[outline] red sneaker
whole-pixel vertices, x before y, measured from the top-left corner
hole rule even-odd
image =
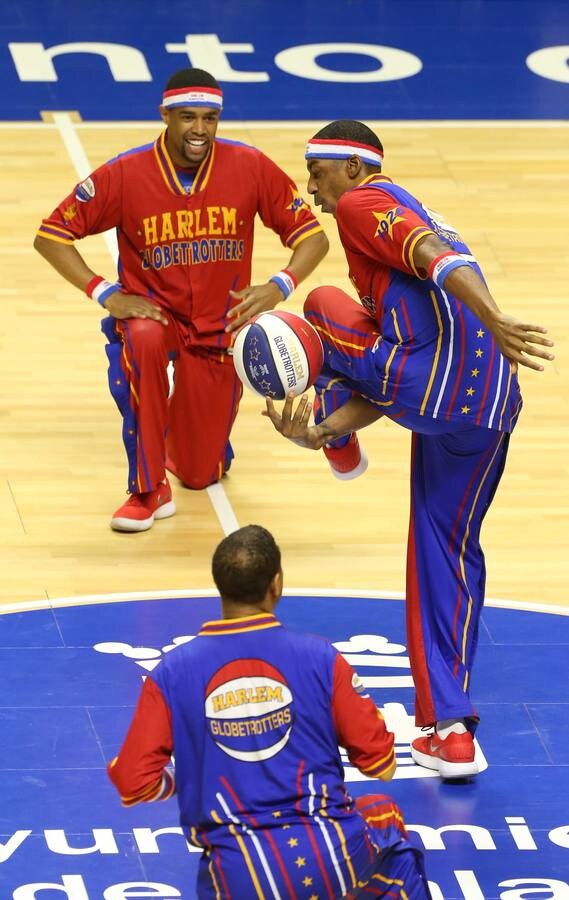
[[[368,459],[366,453],[361,447],[356,433],[355,432],[350,435],[348,443],[343,447],[339,448],[335,448],[324,445],[323,451],[328,461],[334,476],[342,480],[350,480],[356,478],[361,475],[367,470],[368,464]]]
[[[472,735],[468,732],[461,734],[451,732],[443,741],[435,731],[427,736],[416,738],[411,745],[411,754],[414,761],[421,766],[438,771],[442,778],[447,779],[463,778],[478,774],[479,770],[478,765],[475,760],[475,748]]]
[[[176,508],[172,498],[172,491],[169,483],[166,478],[164,483],[157,489],[151,492],[131,494],[127,500],[114,514],[109,526],[114,530],[124,532],[141,532],[151,528],[155,519],[167,518],[175,514]]]

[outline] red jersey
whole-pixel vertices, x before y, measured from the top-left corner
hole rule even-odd
[[[68,195],[38,229],[39,236],[71,245],[72,241],[116,227],[119,251],[119,279],[127,292],[150,298],[187,325],[188,344],[221,347],[230,346],[233,336],[224,333],[229,308],[234,305],[228,291],[242,289],[250,283],[255,215],[280,236],[283,245],[295,250],[301,241],[322,229],[292,180],[274,163],[256,148],[218,138],[190,184],[187,171],[177,170],[167,152],[165,131],[154,143],[132,149],[98,168]]]

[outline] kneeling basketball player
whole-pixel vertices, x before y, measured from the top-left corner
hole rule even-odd
[[[202,850],[196,891],[199,898],[304,898],[377,897],[425,900],[431,896],[423,871],[422,854],[410,844],[399,807],[386,795],[368,795],[353,800],[346,791],[338,743],[346,748],[350,761],[368,776],[388,781],[395,771],[394,738],[351,667],[326,639],[286,630],[273,613],[284,584],[279,550],[271,534],[259,526],[247,526],[225,538],[214,553],[212,569],[222,599],[223,619],[204,623],[196,639],[171,651],[145,681],[134,718],[120,754],[108,768],[125,806],[177,796],[182,826],[188,841]],[[174,753],[176,765],[175,777],[165,768]]]

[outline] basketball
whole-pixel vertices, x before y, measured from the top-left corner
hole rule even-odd
[[[321,370],[323,362],[323,350],[320,338],[313,326],[300,316],[290,312],[280,311],[263,312],[253,318],[238,332],[233,351],[235,369],[244,385],[264,397],[268,396],[274,399],[283,399],[291,392],[296,396],[301,394],[313,384]]]

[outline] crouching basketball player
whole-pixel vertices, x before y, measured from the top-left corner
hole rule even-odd
[[[368,795],[353,800],[346,791],[337,743],[345,747],[351,762],[367,775],[388,781],[395,771],[394,738],[351,667],[326,639],[286,630],[273,614],[284,584],[279,549],[270,533],[258,526],[247,526],[225,538],[214,553],[212,569],[222,599],[223,619],[205,623],[196,639],[170,652],[146,680],[123,748],[108,770],[125,806],[177,796],[183,830],[189,842],[202,849],[196,896],[203,898],[296,898],[383,897],[421,900],[431,897],[424,873],[421,853],[409,841],[399,807],[386,795]],[[175,778],[166,767],[175,752]]]

